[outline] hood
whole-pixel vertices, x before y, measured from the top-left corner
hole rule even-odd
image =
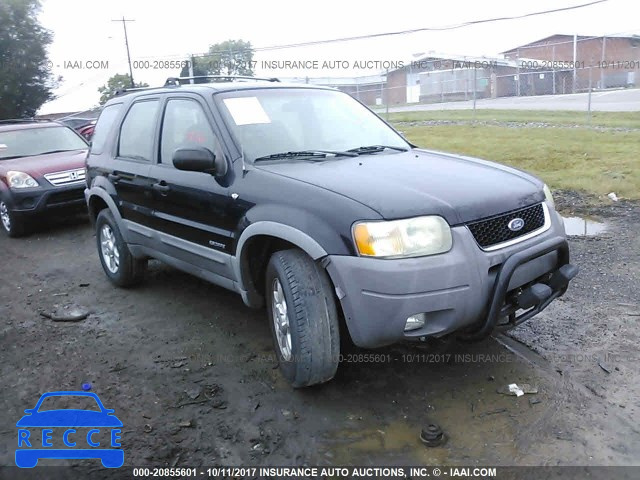
[[[257,163],[256,168],[321,187],[350,198],[370,207],[386,219],[393,219],[424,215],[441,215],[452,226],[527,206],[544,200],[543,183],[534,176],[510,167],[479,159],[419,149],[415,149],[407,152],[399,153],[362,155],[358,157],[332,159],[325,162],[307,162]]]
[[[122,423],[117,417],[96,411],[80,410],[69,409],[67,410],[54,410],[36,413],[23,416],[16,424],[17,427],[121,427]]]
[[[85,160],[88,149],[79,150],[19,158],[7,160],[0,160],[0,174],[5,174],[10,170],[20,171],[28,174],[33,177],[41,177],[45,174],[50,173],[83,168],[85,165]]]

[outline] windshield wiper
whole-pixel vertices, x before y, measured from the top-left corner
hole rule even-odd
[[[354,152],[349,152],[326,150],[304,150],[302,151],[293,151],[277,153],[256,158],[254,161],[275,160],[281,159],[304,158],[314,161],[318,161],[325,158],[329,155],[356,157],[358,154]]]
[[[363,146],[354,148],[347,151],[358,154],[376,153],[384,151],[385,149],[389,149],[404,152],[408,151],[408,149],[403,147],[392,146],[386,145],[373,145],[369,146]]]
[[[22,155],[14,155],[16,156],[12,156],[0,157],[0,161],[3,160],[8,160],[20,158],[24,158],[26,156]]]

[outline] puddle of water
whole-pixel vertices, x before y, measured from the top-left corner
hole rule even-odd
[[[355,430],[345,430],[338,432],[336,436],[341,439],[341,445],[336,453],[338,461],[346,464],[353,463],[353,457],[371,456],[375,458],[383,454],[393,458],[407,454],[415,461],[425,462],[426,464],[441,465],[448,464],[448,450],[444,448],[427,448],[421,444],[418,438],[419,425],[412,425],[401,421],[397,421],[385,426],[381,425],[376,428],[366,428]]]
[[[567,235],[576,236],[595,236],[607,231],[607,225],[601,222],[586,218],[578,217],[563,217],[565,229]]]

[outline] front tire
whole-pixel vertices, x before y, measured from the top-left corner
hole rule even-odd
[[[9,208],[8,204],[3,201],[0,201],[0,223],[4,232],[10,237],[14,238],[22,236],[26,233],[26,223],[21,219],[17,218]]]
[[[136,259],[131,253],[119,230],[118,226],[110,210],[104,209],[99,214],[96,220],[96,235],[98,252],[103,269],[110,281],[117,286],[125,288],[138,284],[143,280],[146,269],[148,263],[146,259]]]
[[[326,382],[334,377],[339,363],[340,344],[338,315],[331,282],[326,272],[302,251],[296,249],[274,252],[267,267],[265,284],[267,309],[274,344],[282,374],[295,388],[303,387]]]

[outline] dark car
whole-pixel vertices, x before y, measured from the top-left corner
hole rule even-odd
[[[73,212],[85,209],[83,192],[85,185],[85,159],[88,148],[86,141],[72,129],[57,122],[25,120],[0,120],[0,217],[3,231],[13,238],[24,234],[34,219],[45,214]]]
[[[88,142],[90,142],[92,138],[94,132],[96,121],[94,120],[88,124],[78,128],[75,130]]]
[[[166,87],[122,94],[107,103],[97,123],[89,158],[86,196],[91,217],[96,226],[99,257],[107,277],[118,286],[131,286],[142,279],[149,258],[157,259],[240,294],[248,307],[266,307],[282,374],[297,388],[331,380],[340,361],[339,321],[343,319],[352,342],[361,347],[378,347],[404,340],[422,340],[454,333],[468,341],[483,339],[497,328],[510,328],[534,316],[565,291],[578,269],[571,264],[563,223],[546,185],[534,176],[506,166],[477,159],[417,148],[362,104],[346,94],[333,89],[268,81],[231,81],[227,78],[211,78],[211,84],[183,85],[184,79],[171,80]]]
[[[75,117],[67,117],[59,120],[59,122],[64,124],[76,130],[78,130],[83,127],[88,125],[95,121],[95,119]]]

